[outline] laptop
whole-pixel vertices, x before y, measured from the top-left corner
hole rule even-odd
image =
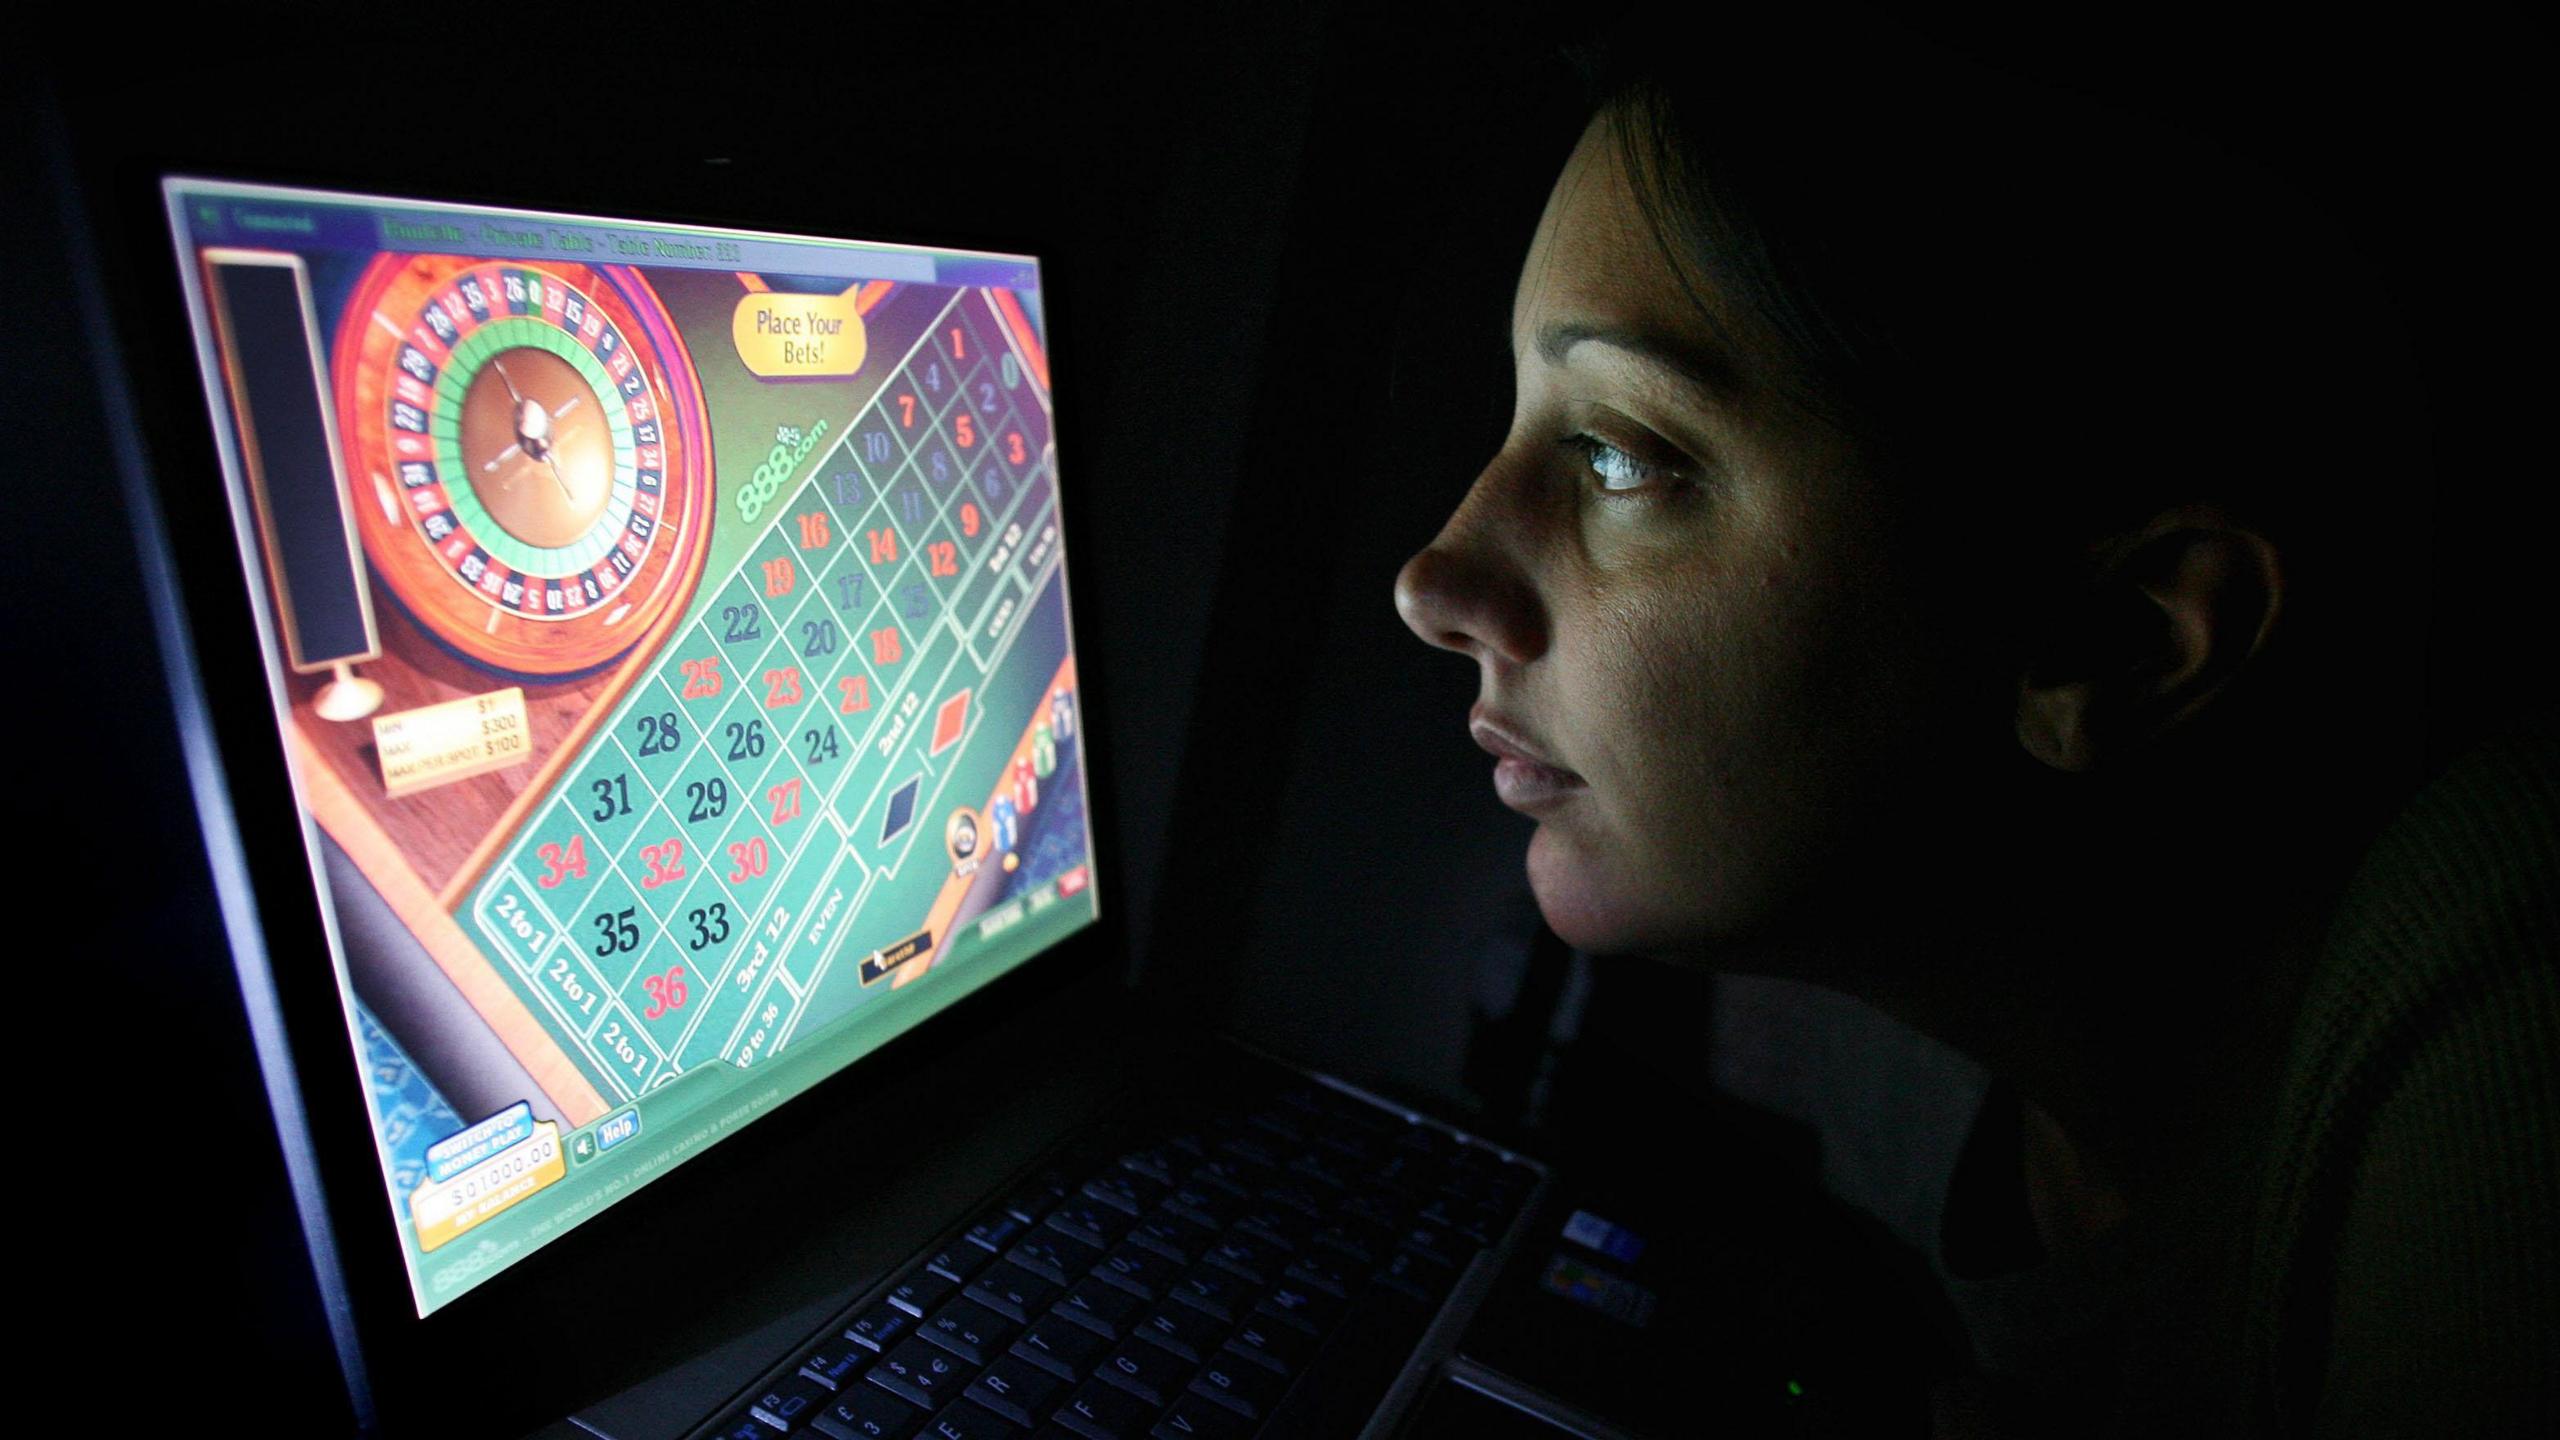
[[[1096,804],[1108,665],[1076,623],[1074,460],[1061,458],[1044,273],[1036,256],[174,176],[160,186],[215,470],[163,467],[154,498],[192,656],[179,697],[239,964],[336,1350],[360,1424],[386,1432],[616,1436],[1387,1434],[1431,1384],[1540,1205],[1548,1175],[1530,1159],[1210,1037],[1121,976],[1108,816]]]

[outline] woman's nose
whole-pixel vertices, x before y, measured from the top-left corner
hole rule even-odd
[[[1487,472],[1433,542],[1403,565],[1395,583],[1395,602],[1402,619],[1426,643],[1473,656],[1481,663],[1525,664],[1544,654],[1549,640],[1546,616],[1524,555],[1529,536],[1517,517],[1502,516],[1495,475]]]

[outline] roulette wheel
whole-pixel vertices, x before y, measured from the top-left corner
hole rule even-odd
[[[357,528],[370,567],[397,603],[442,648],[489,673],[534,682],[570,680],[611,665],[683,604],[698,581],[710,532],[710,468],[701,394],[682,345],[641,276],[626,268],[393,254],[380,256],[361,275],[341,318],[334,379]]]

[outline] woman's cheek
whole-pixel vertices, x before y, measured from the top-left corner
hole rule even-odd
[[[1808,746],[1829,724],[1807,706],[1806,669],[1822,661],[1820,638],[1806,634],[1794,587],[1767,567],[1738,563],[1695,580],[1681,595],[1688,621],[1675,644],[1666,645],[1653,682],[1653,728],[1679,753],[1663,767],[1672,780],[1661,792],[1654,828],[1670,882],[1689,897],[1706,938],[1734,938],[1758,930],[1776,904],[1807,827],[1824,824],[1820,811],[1836,803]]]

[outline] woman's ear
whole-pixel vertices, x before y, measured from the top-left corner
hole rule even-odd
[[[2283,577],[2277,549],[2265,537],[2212,507],[2194,506],[2165,511],[2147,524],[2099,545],[2086,589],[2049,622],[2020,686],[2016,725],[2021,745],[2043,763],[2065,771],[2086,771],[2137,751],[2198,716],[2262,649],[2281,608]]]

